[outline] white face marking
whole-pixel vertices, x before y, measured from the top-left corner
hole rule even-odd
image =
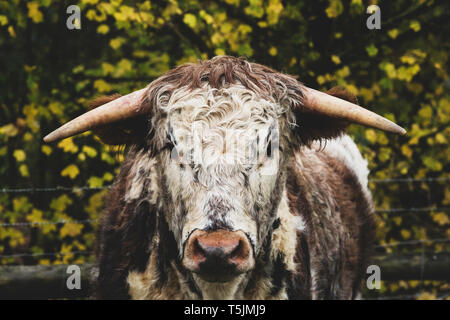
[[[227,228],[233,230],[242,230],[250,239],[254,247],[258,246],[258,234],[272,221],[267,216],[273,208],[271,200],[276,188],[280,164],[278,120],[284,109],[274,102],[261,98],[253,92],[240,85],[236,85],[218,90],[207,87],[190,91],[186,89],[175,90],[165,107],[161,107],[167,114],[166,125],[159,129],[159,137],[167,136],[167,141],[175,146],[171,151],[162,155],[164,165],[167,188],[170,192],[173,203],[168,219],[180,248],[184,242],[195,229],[206,229]]]

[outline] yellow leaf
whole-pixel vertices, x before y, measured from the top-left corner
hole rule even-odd
[[[120,76],[132,70],[132,63],[127,59],[121,59],[117,65],[117,67],[116,76]]]
[[[6,16],[2,15],[0,15],[0,25],[3,26],[8,24],[8,18]]]
[[[341,1],[339,0],[329,0],[329,6],[325,11],[328,17],[331,18],[335,18],[339,16],[343,11],[343,5]]]
[[[400,232],[402,237],[405,239],[409,239],[411,235],[411,232],[405,229],[402,229]]]
[[[279,17],[283,9],[282,1],[278,0],[269,0],[269,4],[266,9],[267,19],[268,24],[270,25],[274,25],[278,23]]]
[[[26,155],[24,151],[20,149],[18,149],[13,152],[13,156],[15,157],[18,162],[21,162],[25,160],[26,159]]]
[[[28,11],[28,17],[32,19],[34,23],[39,23],[39,22],[43,21],[43,16],[42,12],[39,11],[39,5],[37,2],[33,1],[27,3]]]
[[[125,42],[125,39],[120,37],[117,37],[119,38],[111,39],[109,43],[112,48],[116,50],[121,47],[124,42]]]
[[[0,128],[0,134],[6,135],[10,137],[13,137],[17,135],[18,134],[18,130],[16,126],[14,124],[10,123],[10,124],[5,125],[1,127]]]
[[[258,24],[258,26],[262,28],[266,28],[268,25],[269,24],[265,21],[259,21]]]
[[[374,94],[372,90],[362,87],[364,88],[360,88],[359,93],[364,99],[368,102],[372,101],[374,97]]]
[[[397,73],[398,79],[403,80],[407,80],[405,81],[410,82],[415,74],[417,74],[420,70],[420,66],[417,64],[414,65],[410,67],[401,66],[397,71]]]
[[[196,16],[190,13],[186,13],[183,19],[183,22],[191,28],[193,29],[195,28],[197,24],[197,20]]]
[[[384,162],[388,161],[391,157],[391,149],[385,147],[381,147],[383,148],[380,148],[379,153],[377,155],[379,160],[383,162]]]
[[[437,222],[440,226],[442,226],[450,223],[450,220],[448,216],[443,212],[440,212],[433,215],[433,221]]]
[[[31,213],[30,214],[26,216],[26,220],[32,223],[40,223],[45,221],[42,217],[43,213],[42,211],[37,209],[33,209]],[[31,225],[35,227],[38,225]]]
[[[15,30],[13,26],[11,25],[9,26],[8,27],[8,33],[9,33],[11,37],[15,38],[16,36]]]
[[[324,76],[320,75],[319,75],[316,80],[320,86],[321,85],[326,81],[326,80]]]
[[[66,177],[64,176],[68,176],[70,179],[74,179],[79,173],[79,170],[77,166],[73,164],[71,164],[61,171],[61,176]]]
[[[378,52],[378,49],[373,43],[368,46],[366,46],[366,50],[369,56],[372,57],[376,56]]]
[[[106,75],[111,74],[114,70],[115,69],[113,65],[109,63],[105,62],[103,63],[102,64],[103,73]]]
[[[350,84],[349,84],[345,86],[347,90],[348,91],[356,96],[358,95],[358,90],[354,85]]]
[[[49,108],[52,113],[56,115],[61,115],[65,112],[63,112],[64,108],[63,104],[59,102],[52,102],[49,104]]]
[[[416,32],[420,31],[421,27],[420,22],[416,20],[414,20],[410,22],[410,28]]]
[[[111,173],[107,172],[103,175],[103,179],[106,181],[111,181],[115,178],[114,177]]]
[[[88,155],[88,156],[92,158],[97,156],[97,151],[93,148],[89,146],[85,146],[87,145],[83,146],[82,151]]]
[[[343,78],[348,77],[346,76],[350,75],[350,70],[348,66],[346,66],[336,72],[336,74],[338,77]]]
[[[435,159],[435,158],[428,156],[424,156],[422,159],[423,164],[428,168],[432,170],[437,172],[442,170],[442,163]]]
[[[435,138],[436,139],[436,143],[437,142],[440,144],[447,144],[447,140],[445,136],[441,133],[438,133]]]
[[[215,54],[219,56],[221,55],[225,55],[226,53],[222,48],[219,48],[215,49]]]
[[[405,55],[400,58],[401,62],[406,63],[411,65],[415,63],[416,61],[416,60],[413,56],[409,55]]]
[[[205,21],[208,24],[212,24],[214,21],[213,17],[206,12],[207,11],[201,10],[199,13],[200,17],[202,17]]]
[[[61,228],[60,232],[60,236],[63,237],[67,236],[74,237],[80,234],[82,229],[83,229],[83,225],[81,224],[69,223],[67,223]]]
[[[402,217],[398,216],[396,217],[395,217],[392,219],[397,226],[400,226],[402,222]]]
[[[335,55],[333,55],[332,54],[331,59],[334,63],[338,65],[339,63],[340,65],[341,61],[339,57]]]
[[[86,160],[86,156],[85,153],[82,152],[78,154],[78,159],[82,161],[85,161]]]
[[[32,140],[33,139],[33,135],[29,132],[26,132],[23,137],[24,141],[28,142]]]
[[[69,198],[65,193],[57,198],[52,200],[50,204],[50,208],[54,210],[59,213],[60,213],[66,209],[68,205],[72,204],[72,200],[73,199]]]
[[[94,88],[95,88],[100,92],[106,92],[111,91],[112,88],[108,83],[101,79],[99,79],[94,81]]]
[[[74,153],[78,152],[78,146],[75,145],[72,137],[70,137],[68,138],[63,140],[59,142],[57,146],[58,148],[62,148],[64,152],[67,152]]]
[[[94,176],[93,176],[88,179],[88,183],[89,187],[93,188],[97,187],[101,187],[103,184],[103,180],[101,178]]]
[[[427,292],[424,292],[420,294],[421,295],[417,297],[417,300],[436,300],[436,298],[437,298],[435,294]]]
[[[426,120],[431,119],[432,115],[433,115],[433,111],[431,107],[432,106],[426,105],[419,110],[418,115],[422,118]]]
[[[372,143],[375,143],[376,141],[376,133],[373,129],[369,129],[365,131],[365,135],[367,140]]]
[[[384,67],[384,70],[389,78],[393,79],[396,78],[397,74],[397,72],[394,65],[391,63],[386,63]]]
[[[100,34],[107,34],[109,31],[109,26],[104,24],[100,25],[97,29],[97,32]]]
[[[100,11],[100,14],[97,14],[97,11],[92,9],[89,9],[86,14],[86,17],[90,20],[95,20],[99,22],[106,20],[107,18],[106,12],[102,11]],[[80,22],[77,18],[75,22],[76,23],[80,23]],[[115,17],[115,14],[114,15]]]
[[[277,52],[277,48],[273,46],[268,50],[270,51],[268,51],[271,56],[276,56],[278,51]]]
[[[22,164],[21,166],[20,164],[19,170],[20,174],[24,177],[29,177],[29,173],[28,168],[26,164]]]
[[[389,31],[388,30],[388,34],[392,39],[396,39],[396,38],[398,35],[399,34],[398,29],[393,29]]]
[[[403,153],[406,157],[411,158],[413,153],[412,149],[407,145],[403,145],[401,148],[402,155]]]

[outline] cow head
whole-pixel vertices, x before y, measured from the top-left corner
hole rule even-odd
[[[217,57],[211,60],[177,67],[151,83],[148,87],[107,103],[66,124],[46,137],[45,141],[49,142],[92,129],[107,143],[132,145],[156,164],[159,194],[158,203],[178,246],[182,266],[193,273],[195,280],[210,282],[230,282],[251,270],[255,265],[255,259],[264,252],[273,229],[277,227],[277,215],[283,195],[287,163],[295,149],[316,139],[324,139],[338,136],[348,123],[354,122],[397,133],[404,133],[403,129],[386,119],[343,99],[342,93],[336,92],[322,93],[304,86],[293,77],[276,72],[264,66],[231,57]]]

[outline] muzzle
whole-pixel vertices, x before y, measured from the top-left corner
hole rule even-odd
[[[226,282],[231,280],[240,274],[247,272],[254,268],[255,262],[252,247],[248,238],[242,231],[217,230],[211,231],[206,231],[197,229],[191,234],[186,243],[182,263],[185,268],[197,274],[201,278],[206,281],[213,282]]]

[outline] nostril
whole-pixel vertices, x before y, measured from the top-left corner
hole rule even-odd
[[[200,276],[204,280],[212,282],[223,282],[231,280],[235,276],[251,269],[254,265],[254,260],[250,245],[245,236],[240,232],[233,232],[226,230],[221,230],[217,231],[199,231],[192,235],[185,248],[183,263],[184,267]]]
[[[193,245],[193,255],[198,258],[204,258],[206,256],[206,252],[205,251],[202,247],[198,240],[199,239],[195,239]]]
[[[237,245],[230,254],[229,257],[232,259],[238,257],[240,257],[242,255],[243,247],[243,243],[240,239]]]

